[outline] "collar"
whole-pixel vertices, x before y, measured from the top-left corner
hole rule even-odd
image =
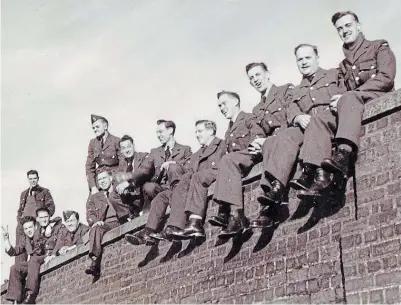
[[[203,147],[207,147],[208,146],[212,143],[215,138],[215,136],[211,136],[207,142]]]
[[[231,121],[234,123],[238,117],[241,112],[242,111],[238,111],[238,113],[231,118]]]

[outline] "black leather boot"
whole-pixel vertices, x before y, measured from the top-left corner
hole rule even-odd
[[[332,173],[341,173],[346,179],[348,178],[350,174],[351,164],[351,159],[353,154],[352,151],[348,151],[344,149],[339,148],[337,149],[336,149],[332,157],[331,158],[327,158],[322,161],[321,166],[325,171]]]
[[[311,187],[307,190],[301,190],[298,195],[297,197],[301,199],[305,199],[309,197],[318,197],[322,196],[326,192],[330,190],[330,186],[332,182],[332,177],[333,175],[327,172],[321,168],[316,169],[316,175],[313,183]]]
[[[249,229],[249,220],[245,217],[243,209],[235,212],[235,214],[230,216],[229,220],[228,225],[227,227],[222,229],[220,233],[218,235],[219,237],[224,238],[231,237],[236,235],[242,233],[248,229]]]
[[[151,246],[156,244],[155,240],[149,237],[151,236],[148,236],[152,233],[153,233],[151,229],[145,227],[143,230],[138,233],[134,234],[127,234],[125,235],[125,239],[130,243],[134,245],[140,245],[145,244]]]
[[[289,183],[292,188],[296,190],[305,190],[309,189],[312,185],[314,180],[315,174],[318,167],[318,166],[311,164],[305,163],[302,170],[302,174],[300,178],[291,180]]]
[[[179,230],[179,231],[172,233],[173,237],[173,239],[177,239],[178,240],[194,238],[205,237],[205,231],[204,231],[202,219],[189,218],[189,220],[187,224],[183,230]]]
[[[260,195],[257,199],[259,203],[263,206],[279,203],[281,202],[284,188],[284,186],[281,182],[277,180],[273,180],[271,183],[271,187],[270,190],[263,195]]]
[[[149,234],[149,237],[154,239],[157,240],[165,240],[172,241],[173,239],[173,234],[180,231],[180,229],[174,226],[167,226],[162,232],[158,233],[153,233]]]
[[[85,273],[91,275],[95,276],[99,274],[100,270],[100,261],[97,257],[95,260],[93,256],[92,261],[90,266],[86,268]]]
[[[265,228],[273,226],[275,222],[274,221],[269,215],[268,210],[271,208],[269,207],[262,207],[257,218],[251,221],[250,226],[252,229],[257,228]]]
[[[32,293],[28,293],[24,301],[23,300],[23,304],[35,304],[36,299],[33,295]]]
[[[230,216],[229,212],[223,211],[219,211],[218,215],[216,216],[212,216],[208,221],[211,225],[225,228],[226,227],[227,227],[229,220],[229,216]]]

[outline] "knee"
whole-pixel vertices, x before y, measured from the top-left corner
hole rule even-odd
[[[10,273],[14,273],[18,271],[19,267],[18,269],[18,264],[15,264],[11,266],[10,269]]]
[[[337,109],[338,107],[339,111],[346,106],[348,112],[350,109],[355,110],[353,109],[358,110],[364,109],[364,104],[362,99],[358,93],[354,91],[349,91],[344,93],[341,97],[338,102]]]
[[[172,174],[183,174],[184,172],[183,168],[180,164],[176,163],[171,163],[168,167],[167,175]]]
[[[231,154],[225,154],[220,161],[220,167],[229,166],[233,165],[232,154],[235,154],[233,153]]]

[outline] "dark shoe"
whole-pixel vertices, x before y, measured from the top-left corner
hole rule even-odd
[[[306,164],[303,165],[302,174],[300,178],[291,180],[289,184],[293,189],[298,190],[306,190],[310,188],[313,183],[317,167],[316,165],[306,163]]]
[[[273,219],[268,216],[266,212],[262,211],[261,211],[259,215],[256,219],[251,221],[250,226],[252,228],[263,228],[272,227],[275,223]]]
[[[180,230],[179,228],[172,226],[167,226],[162,232],[158,233],[153,233],[149,234],[149,237],[159,241],[164,240],[172,241],[173,237],[172,234]]]
[[[35,297],[31,294],[27,294],[27,295],[24,301],[23,300],[23,304],[35,304]]]
[[[243,211],[241,211],[235,216],[231,215],[229,219],[229,222],[227,227],[222,229],[220,233],[217,235],[221,238],[226,238],[231,237],[244,232],[250,228],[249,225],[249,220],[244,216]]]
[[[150,238],[149,234],[151,234],[151,232],[150,232],[145,229],[135,234],[127,234],[125,235],[125,239],[130,243],[134,245],[141,245],[143,244],[151,246],[155,245],[156,243],[154,239]]]
[[[259,196],[257,199],[259,203],[263,206],[265,206],[273,204],[280,203],[282,199],[283,189],[284,191],[284,186],[281,182],[277,180],[273,180],[271,184],[271,186],[270,190],[263,195]]]
[[[186,239],[195,238],[205,237],[205,232],[203,226],[202,220],[200,219],[190,218],[185,228],[174,233],[172,233],[173,237],[173,239],[182,240]]]
[[[100,268],[99,264],[97,259],[95,260],[92,259],[91,265],[90,266],[86,268],[85,273],[91,275],[95,276],[99,274]]]
[[[229,220],[229,213],[223,212],[219,212],[217,216],[212,216],[208,221],[211,225],[225,228],[228,226]]]
[[[348,178],[350,173],[352,152],[342,149],[337,149],[334,153],[332,157],[333,158],[327,158],[322,161],[321,166],[324,170],[330,173],[341,173],[344,177]]]
[[[329,173],[321,168],[317,168],[315,180],[311,187],[307,190],[301,190],[298,195],[297,197],[300,199],[306,199],[312,197],[319,197],[328,192],[331,190],[330,187],[333,179],[332,178],[333,175]]]

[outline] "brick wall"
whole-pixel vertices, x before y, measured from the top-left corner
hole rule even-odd
[[[367,105],[364,116],[365,121],[356,172],[357,180],[357,204],[355,204],[352,178],[349,182],[345,200],[338,199],[331,202],[300,203],[290,191],[288,204],[282,204],[282,211],[289,210],[289,218],[274,231],[256,232],[249,236],[219,244],[216,238],[217,230],[206,224],[207,240],[195,248],[187,240],[181,244],[160,243],[159,247],[133,246],[121,238],[122,234],[140,229],[147,222],[145,215],[108,233],[104,241],[106,245],[102,266],[102,277],[95,283],[83,272],[87,263],[87,246],[82,246],[66,257],[57,258],[47,266],[42,266],[42,284],[37,303],[229,303],[392,303],[401,302],[401,89]],[[255,199],[260,167],[256,167],[246,180],[245,190],[246,212],[251,217],[257,215],[258,207]],[[213,205],[208,212],[208,216],[216,214],[217,207]],[[2,303],[6,288],[2,286]]]

